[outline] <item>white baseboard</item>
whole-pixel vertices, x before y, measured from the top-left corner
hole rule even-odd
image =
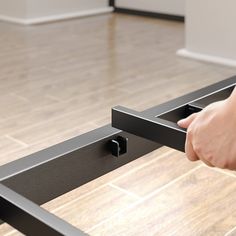
[[[74,18],[83,17],[101,14],[108,13],[112,12],[114,10],[113,7],[106,7],[104,8],[96,9],[80,11],[76,12],[63,14],[50,16],[46,16],[42,17],[25,19],[21,18],[11,17],[3,15],[0,15],[0,20],[18,24],[29,25],[45,23],[50,22],[61,20],[70,19]]]
[[[219,64],[232,67],[236,67],[236,60],[224,58],[222,57],[213,56],[205,54],[198,53],[192,52],[186,49],[181,49],[177,51],[177,55],[182,56],[184,57],[193,59],[207,62]]]

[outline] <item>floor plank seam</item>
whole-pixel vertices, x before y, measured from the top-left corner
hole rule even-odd
[[[235,227],[234,227],[225,234],[224,236],[233,236],[233,234],[231,234],[235,232],[236,235],[236,224]]]
[[[74,110],[65,114],[59,115],[55,118],[55,117],[50,118],[46,120],[46,119],[43,121],[37,122],[39,123],[29,125],[29,126],[23,128],[19,128],[16,132],[11,132],[10,135],[14,135],[18,133],[23,132],[28,129],[34,128],[43,124],[45,124],[49,122],[56,121],[64,117],[71,115],[72,113],[76,113],[77,110]],[[34,142],[33,144],[35,144]]]
[[[132,170],[131,170],[124,174],[119,176],[120,177],[117,177],[113,180],[108,182],[108,184],[116,184],[114,183],[121,179],[143,168],[144,167],[145,167],[165,157],[170,155],[171,152],[173,152],[173,150],[169,150],[164,153],[159,155],[157,158],[150,161],[146,163],[142,164],[141,165],[137,167],[133,167]]]
[[[50,94],[48,94],[45,96],[53,100],[54,101],[59,102],[63,102],[63,100],[54,96]]]
[[[5,137],[14,142],[21,145],[21,146],[25,147],[29,147],[29,145],[24,142],[9,135],[5,135]]]
[[[25,102],[30,103],[30,101],[26,98],[22,96],[15,93],[11,93],[9,94]]]
[[[234,173],[230,173],[227,171],[222,169],[209,167],[208,166],[206,167],[216,172],[226,175],[231,177],[236,178],[236,175],[232,174]]]
[[[41,121],[35,124],[32,124],[28,126],[23,128],[19,128],[16,132],[11,132],[10,135],[15,135],[15,134],[26,130],[32,128],[36,127],[40,125],[48,123],[49,121],[58,120],[64,117],[66,117],[70,115],[79,111],[80,110],[81,112],[81,110],[78,106],[78,109],[71,109],[73,110],[64,114],[63,112],[62,114],[57,116],[56,118],[54,117],[48,119],[43,121]],[[54,104],[49,104],[51,105],[46,105],[36,109],[34,111],[44,110],[45,108],[56,105]],[[13,117],[10,117],[10,119],[13,119],[18,118],[24,115],[24,113],[22,113],[18,115]],[[83,112],[83,109],[86,110],[86,108],[83,108],[82,110]],[[71,99],[68,101],[72,100],[74,99]],[[63,103],[67,103],[65,102],[63,101]]]
[[[87,193],[83,194],[77,198],[69,202],[64,204],[59,207],[52,210],[51,212],[55,213],[56,212],[59,210],[64,208],[77,201],[78,200],[90,195],[91,194],[97,191],[106,186],[114,185],[113,184],[113,180],[111,181],[109,181],[92,190]],[[170,150],[162,154],[158,157],[158,159],[151,160],[150,162],[143,164],[142,165],[138,167],[134,167],[131,171],[129,171],[126,173],[116,178],[115,177],[115,181],[121,179],[119,178],[124,177],[129,174],[142,168],[147,165],[152,163],[153,162],[165,157],[167,155],[171,152],[173,152],[173,150]],[[144,198],[138,196],[138,197],[140,200]]]
[[[23,112],[21,112],[16,115],[14,115],[8,118],[6,118],[3,120],[0,121],[2,122],[8,122],[9,120],[13,120],[29,114],[29,112],[25,111]],[[56,104],[46,104],[40,107],[35,108],[32,112],[43,110],[52,106],[52,107]],[[19,131],[24,130],[24,128],[20,129],[19,130]],[[35,125],[36,124],[32,125],[35,126]]]
[[[135,198],[135,199],[140,200],[143,198],[141,197],[136,194],[125,189],[111,183],[109,183],[108,186],[109,186],[116,189],[117,190],[125,194]]]
[[[113,185],[113,181],[109,181],[92,190],[87,193],[86,193],[71,201],[59,207],[54,209],[53,211],[52,209],[52,212],[56,212],[61,209],[65,207],[78,200],[90,195],[91,194],[104,187],[107,185],[110,186],[108,185]],[[133,169],[122,175],[116,178],[114,179],[119,181],[120,177],[125,177],[127,174],[132,173],[137,170],[149,164],[151,163],[149,162],[153,163],[151,162],[158,160],[156,159],[154,160],[153,160],[138,167],[134,167],[134,171]],[[159,160],[161,158],[165,157],[169,152],[173,152],[173,150],[171,150],[167,151],[168,152],[162,154],[158,159]]]
[[[92,190],[87,193],[83,194],[77,198],[74,199],[69,202],[66,203],[50,211],[50,212],[55,213],[60,210],[64,208],[69,206],[69,205],[74,203],[75,202],[88,196],[101,189],[107,185],[108,184],[104,184]]]
[[[107,222],[111,219],[112,219],[129,210],[137,206],[145,201],[158,194],[170,186],[181,180],[187,176],[191,174],[200,168],[204,167],[201,165],[200,165],[194,168],[182,175],[173,180],[159,188],[141,199],[142,200],[137,201],[134,203],[129,205],[128,207],[124,208],[113,215],[107,219],[95,225],[86,232],[87,233],[88,233],[100,226]]]
[[[20,132],[24,132],[25,130],[33,128],[39,126],[43,124],[46,124],[49,120],[50,122],[53,121],[58,120],[64,117],[65,115],[65,117],[70,114],[68,112],[68,114],[60,116],[54,119],[54,118],[46,120],[48,121],[43,121],[36,124],[31,125],[26,128],[19,129],[17,132],[14,132],[9,135],[10,136],[15,139],[17,139],[13,137],[14,135]],[[63,130],[60,134],[59,131],[57,134],[50,136],[47,137],[35,142],[31,142],[30,144],[26,144],[29,146],[30,145],[35,145],[41,143],[42,143],[46,140],[56,137],[60,136],[59,135],[67,133],[71,131],[75,130],[75,126],[74,128],[68,129],[64,131]],[[80,127],[81,127],[78,122],[77,130],[78,128],[78,135],[82,135],[83,133],[87,132],[87,131],[80,133],[79,132]],[[88,124],[90,123],[92,122],[88,122]]]
[[[32,143],[31,145],[37,145],[43,143],[48,140],[50,139],[50,140],[59,136],[60,136],[64,135],[73,131],[75,131],[75,128],[71,128],[73,129],[67,129],[67,130],[62,132],[48,137],[41,140],[37,142]],[[79,132],[80,130],[81,125],[80,128],[78,125],[77,130],[78,128],[78,134],[76,134],[76,135],[64,140],[60,141],[59,143],[63,142],[72,138],[75,137],[79,136],[94,129],[94,126],[92,128],[82,132]],[[58,144],[58,142],[55,142],[57,143],[48,146],[48,147],[53,146]],[[89,124],[94,125],[91,122],[88,122],[86,125],[88,126]]]
[[[60,136],[65,135],[76,130],[78,130],[78,133],[74,136],[74,135],[71,137],[63,140],[59,142],[54,143],[56,144],[49,145],[49,147],[52,146],[57,145],[57,144],[68,140],[74,137],[80,136],[81,135],[90,131],[94,129],[94,125],[91,129],[84,130],[83,129],[81,133],[80,131],[80,127],[82,126],[77,126],[79,127],[76,127],[63,131],[60,133],[49,136],[48,137],[41,140],[37,142],[32,143],[32,145],[37,145],[45,142],[46,141],[47,141]],[[89,122],[85,124],[88,128],[91,122]]]
[[[40,125],[48,123],[50,121],[54,121],[52,120],[56,121],[59,120],[63,118],[65,118],[71,115],[72,114],[76,114],[79,110],[80,112],[87,109],[85,106],[83,109],[82,109],[78,107],[78,109],[73,109],[70,111],[64,114],[63,112],[62,114],[57,116],[58,117],[53,117],[43,121],[41,121],[35,124],[32,124],[28,126],[23,128],[19,128],[16,132],[11,132],[10,135],[14,135],[18,133],[26,130],[29,129],[36,127]],[[33,111],[41,110],[45,109],[43,108],[39,108],[41,109],[36,109]],[[53,106],[53,104],[49,104],[51,105],[47,105],[49,106]],[[68,102],[64,102],[62,103],[66,103]],[[71,99],[69,100],[74,100],[72,99]],[[47,107],[46,105],[45,107]],[[11,118],[12,120],[12,117]]]

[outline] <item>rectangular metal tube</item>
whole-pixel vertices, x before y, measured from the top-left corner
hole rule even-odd
[[[34,235],[40,225],[45,225],[48,219],[47,215],[44,211],[40,222],[35,215],[35,209],[42,210],[39,206],[33,204],[31,201],[37,204],[42,204],[90,181],[160,147],[159,142],[179,150],[183,151],[185,137],[186,133],[173,122],[157,118],[171,111],[195,102],[200,99],[203,99],[212,94],[215,94],[227,88],[233,87],[236,82],[236,76],[228,79],[162,104],[138,113],[134,113],[130,110],[118,109],[114,110],[116,117],[120,120],[124,119],[127,121],[120,126],[113,121],[114,125],[120,128],[128,130],[130,133],[128,133],[115,129],[108,125],[69,140],[21,159],[0,167],[0,181],[1,185],[0,214],[2,219],[17,228]],[[111,151],[108,144],[111,139],[116,139],[118,135],[128,138],[128,153],[116,158],[111,155]],[[55,221],[51,221],[49,228],[58,232],[58,227],[57,222],[61,222],[57,217]],[[18,197],[23,198],[24,204],[19,205],[19,201]],[[34,223],[36,219],[36,228],[26,222]],[[176,115],[182,114],[182,109]],[[138,137],[132,133],[136,134],[145,138]],[[134,125],[128,127],[127,124]],[[49,233],[43,235],[53,235]],[[6,186],[10,188],[7,191]]]
[[[180,151],[184,151],[184,147],[186,136],[186,131],[178,127],[176,123],[154,117],[148,117],[143,115],[139,112],[134,111],[130,109],[124,107],[118,106],[112,109],[112,126],[126,131],[133,134],[162,144],[163,145],[176,149]]]
[[[48,212],[22,196],[12,190],[1,184],[0,185],[0,204],[1,208],[0,213],[0,219],[10,224],[21,232],[27,235],[41,236],[43,235],[58,236],[63,235],[78,236],[83,236],[87,235],[80,230],[74,227],[68,223]]]
[[[121,166],[135,159],[162,146],[150,141],[113,128],[109,125],[103,127],[64,142],[21,159],[0,167],[0,181],[5,185],[37,204],[42,204],[84,184]],[[121,135],[128,138],[129,152],[117,158],[112,156],[108,144],[110,140],[118,136]]]
[[[188,94],[184,95],[172,100],[153,107],[146,110],[143,113],[149,116],[159,116],[164,113],[168,112],[179,107],[183,106],[196,101],[196,100],[200,101],[203,100],[211,95],[217,95],[221,91],[228,89],[232,91],[232,90],[236,84],[236,76],[234,76],[224,80],[208,86],[197,90]]]
[[[184,151],[186,135],[186,131],[177,125],[177,121],[186,117],[193,113],[201,111],[204,107],[212,103],[229,97],[235,86],[236,76],[229,79],[204,88],[174,100],[153,108],[141,113],[124,107],[118,106],[112,109],[112,126],[133,134],[159,143],[178,150]]]

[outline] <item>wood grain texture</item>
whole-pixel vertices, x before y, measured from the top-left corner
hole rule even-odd
[[[86,231],[94,225],[110,217],[116,213],[121,209],[127,207],[131,204],[137,201],[137,199],[118,190],[109,186],[105,186],[102,188],[100,188],[90,194],[80,198],[75,199],[70,201],[62,207],[58,208],[53,211],[54,214],[66,220],[72,224],[80,228],[84,231]],[[70,211],[67,209],[70,208]]]
[[[14,141],[14,148],[12,148],[13,144],[11,144],[11,148],[8,148],[8,151],[4,152],[0,152],[0,165],[3,165],[15,160],[26,156],[41,150],[59,143],[64,142],[64,141],[84,133],[95,129],[99,127],[93,123],[87,122],[86,125],[82,125],[78,127],[77,126],[72,128],[73,129],[64,130],[60,133],[56,133],[54,134],[56,135],[45,138],[42,142],[42,140],[36,140],[36,143],[30,145],[26,145],[18,144],[19,140],[12,138],[9,134],[8,138],[12,140],[13,143]],[[5,149],[8,146],[4,146]],[[16,146],[16,141],[17,143],[17,149]]]
[[[235,178],[218,173],[205,167],[202,167],[187,175],[153,195],[138,204],[135,204],[109,220],[91,230],[90,235],[218,235],[223,235],[235,225],[236,220],[235,189],[236,185]]]
[[[113,184],[128,191],[138,195],[139,196],[144,197],[152,192],[168,183],[177,178],[177,177],[186,173],[190,170],[198,165],[198,163],[193,163],[188,161],[183,153],[172,150],[171,152],[167,153],[160,158],[146,166],[125,176],[125,177],[113,182]]]
[[[184,59],[175,55],[176,51],[184,46],[184,24],[161,20],[115,14],[106,15],[27,27],[0,22],[0,129],[1,135],[0,166],[7,163],[110,122],[110,111],[112,106],[123,105],[140,111],[226,78],[235,74],[236,69]],[[166,148],[162,148],[78,188],[44,205],[43,207],[78,226],[87,230],[93,235],[105,235],[109,232],[118,232],[122,235],[185,235],[220,235],[231,230],[236,226],[234,213],[235,209],[234,173],[220,172],[203,167],[194,171],[196,164],[187,162],[183,155]],[[5,224],[0,226],[0,235],[21,235]],[[130,207],[123,219],[113,220],[118,213]]]

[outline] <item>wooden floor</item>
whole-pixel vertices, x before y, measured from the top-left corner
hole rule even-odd
[[[184,24],[175,22],[123,15],[108,14],[106,15],[41,25],[24,27],[12,24],[0,23],[0,139],[0,165],[2,165],[110,122],[110,107],[120,104],[138,110],[143,110],[202,87],[224,79],[236,73],[236,69],[184,59],[176,56],[176,50],[184,47]],[[164,147],[64,195],[44,205],[43,207],[92,235],[156,235],[205,236],[236,235],[236,178],[233,172],[211,169],[200,163],[190,163],[182,153]],[[0,235],[21,235],[4,223],[0,228]]]

